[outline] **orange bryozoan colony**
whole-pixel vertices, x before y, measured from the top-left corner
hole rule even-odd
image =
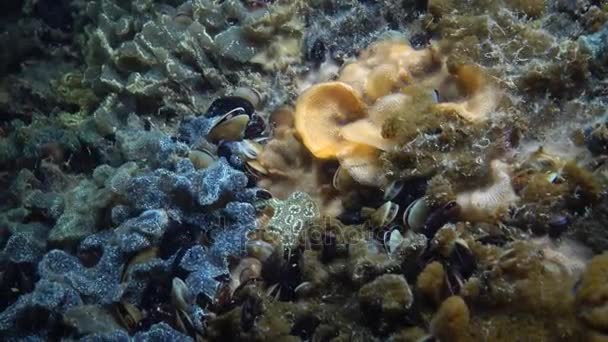
[[[396,149],[407,141],[401,141],[391,133],[390,119],[408,112],[410,107],[420,107],[420,102],[428,103],[427,109],[431,115],[466,121],[472,125],[483,123],[498,101],[498,93],[476,66],[466,65],[449,68],[437,48],[432,47],[417,51],[406,43],[394,41],[377,42],[362,53],[357,60],[344,66],[335,81],[321,83],[311,86],[297,100],[295,112],[295,127],[304,144],[317,159],[338,159],[342,169],[348,172],[353,179],[364,185],[384,187],[388,181],[380,163],[379,153]],[[425,112],[419,112],[405,123],[415,132],[417,126],[425,121]],[[421,92],[425,98],[421,101]]]

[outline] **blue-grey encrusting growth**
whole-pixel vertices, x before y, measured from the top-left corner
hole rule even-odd
[[[62,197],[35,189],[28,192],[18,192],[29,209],[45,210],[56,223],[50,232],[52,246],[56,248],[43,255],[46,248],[45,239],[50,229],[46,225],[15,222],[23,228],[9,236],[1,256],[11,263],[37,265],[36,276],[40,278],[32,293],[21,296],[0,314],[0,332],[7,333],[26,311],[38,305],[51,315],[60,314],[68,307],[81,305],[114,305],[122,301],[144,308],[151,299],[146,297],[149,289],[159,285],[159,274],[170,280],[176,274],[182,275],[191,293],[212,299],[220,285],[219,278],[228,274],[227,257],[242,255],[247,233],[255,229],[255,188],[248,188],[248,177],[241,171],[236,169],[224,158],[220,158],[207,168],[196,169],[186,156],[191,148],[193,139],[175,139],[159,131],[132,131],[128,130],[118,135],[127,162],[119,167],[99,166],[93,171],[93,180],[82,180]],[[189,339],[164,325],[155,325],[145,334],[135,335],[134,340],[150,338]],[[192,241],[181,247],[170,243],[184,233],[185,226],[193,236],[206,235],[211,241],[207,247]],[[193,324],[201,329],[205,314],[205,309],[195,304],[188,310],[196,320]],[[204,139],[206,122],[202,119],[201,125],[189,127],[191,136],[200,141]],[[129,260],[141,253],[158,249],[159,252],[137,264],[129,264]],[[18,214],[1,216],[4,221],[13,219],[24,220]],[[121,338],[123,331],[112,337],[97,335],[96,339]],[[52,331],[40,329],[37,334],[43,338]],[[24,172],[21,183],[33,182]],[[70,253],[75,247],[76,255]]]
[[[224,274],[224,269],[222,260],[218,260],[217,256],[210,254],[208,250],[201,246],[196,246],[187,251],[180,263],[180,267],[187,272],[191,272],[185,282],[194,293],[203,293],[206,295],[213,295],[218,285],[217,279],[215,278]]]
[[[28,312],[39,309],[56,314],[62,314],[66,309],[83,303],[77,291],[71,287],[63,284],[46,280],[40,280],[33,291],[20,297],[16,302],[0,314],[0,329],[3,333],[4,338],[11,338],[10,333],[16,333],[10,330],[17,324],[17,320],[28,320],[32,317],[27,317]],[[46,331],[42,330],[37,332],[40,338],[46,337]]]

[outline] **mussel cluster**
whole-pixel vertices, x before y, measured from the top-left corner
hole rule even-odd
[[[263,117],[257,113],[255,109],[260,103],[262,99],[258,92],[248,88],[238,88],[232,95],[219,98],[213,101],[204,115],[200,117],[187,119],[180,129],[178,139],[186,141],[193,146],[189,158],[197,168],[205,168],[215,161],[218,157],[223,157],[234,167],[241,170],[247,170],[250,177],[250,185],[255,184],[255,176],[264,171],[262,166],[255,159],[262,149],[262,143],[267,140],[268,133],[267,124]]]
[[[434,203],[429,197],[425,196],[427,179],[417,179],[406,182],[402,181],[392,181],[383,191],[383,198],[385,202],[376,209],[362,208],[362,216],[367,220],[363,222],[370,228],[374,236],[391,258],[398,260],[401,264],[402,270],[408,279],[414,281],[416,277],[425,266],[434,261],[440,261],[446,270],[446,281],[452,294],[457,294],[465,279],[471,275],[475,269],[475,262],[467,242],[458,236],[456,224],[459,220],[460,205],[454,200]],[[439,252],[439,245],[449,245]]]
[[[271,254],[262,241],[255,241],[247,245],[247,250],[253,250],[258,259],[250,258],[239,259],[240,246],[230,246],[229,252],[217,254],[208,251],[215,245],[225,243],[216,241],[210,230],[230,230],[222,226],[223,222],[211,222],[216,215],[221,221],[227,207],[235,203],[223,198],[216,203],[199,207],[202,211],[197,213],[206,224],[218,226],[214,228],[196,227],[197,223],[183,222],[173,225],[157,246],[146,249],[133,256],[124,268],[121,283],[129,284],[131,277],[142,277],[152,266],[154,275],[144,289],[127,289],[128,295],[141,296],[143,305],[137,306],[123,300],[115,306],[114,312],[122,325],[132,332],[142,330],[159,322],[167,322],[183,333],[200,340],[204,334],[204,323],[232,301],[232,295],[240,283],[259,278],[264,254]],[[261,101],[261,96],[251,89],[238,88],[231,95],[215,99],[203,115],[186,118],[181,122],[174,140],[189,145],[188,158],[196,169],[211,169],[224,159],[235,169],[242,171],[249,179],[244,192],[233,195],[248,203],[267,200],[272,196],[266,191],[256,187],[257,170],[255,160],[268,133],[268,126],[262,116],[255,112]],[[201,272],[201,283],[196,290],[192,288],[191,274]],[[192,205],[187,200],[176,196],[176,200],[189,209]],[[225,269],[225,255],[229,255],[228,270]],[[244,226],[251,227],[253,222],[239,222]],[[239,238],[230,242],[243,241]],[[243,232],[234,230],[236,235]],[[155,260],[166,261],[161,264]],[[207,215],[212,219],[202,218]]]

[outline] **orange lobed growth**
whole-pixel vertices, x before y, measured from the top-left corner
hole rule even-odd
[[[316,157],[322,159],[338,159],[342,167],[358,182],[365,185],[383,187],[386,181],[378,159],[380,152],[395,148],[396,142],[382,136],[382,125],[389,116],[405,112],[415,99],[404,90],[415,84],[427,89],[440,89],[444,84],[456,81],[462,95],[450,101],[434,104],[434,111],[448,115],[456,114],[472,124],[484,122],[497,103],[496,90],[489,85],[479,68],[472,66],[458,66],[449,71],[438,51],[433,47],[417,51],[404,42],[388,41],[377,43],[362,52],[357,60],[344,66],[336,81],[320,83],[309,88],[297,100],[295,114],[295,127],[305,146]]]

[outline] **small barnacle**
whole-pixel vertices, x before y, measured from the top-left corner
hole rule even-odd
[[[399,205],[392,202],[388,201],[374,211],[370,216],[370,221],[374,227],[385,227],[393,221],[396,217],[399,211]]]
[[[426,198],[422,197],[415,200],[406,208],[403,214],[402,220],[405,227],[419,233],[423,230],[427,219],[431,211],[431,208],[427,202]]]

